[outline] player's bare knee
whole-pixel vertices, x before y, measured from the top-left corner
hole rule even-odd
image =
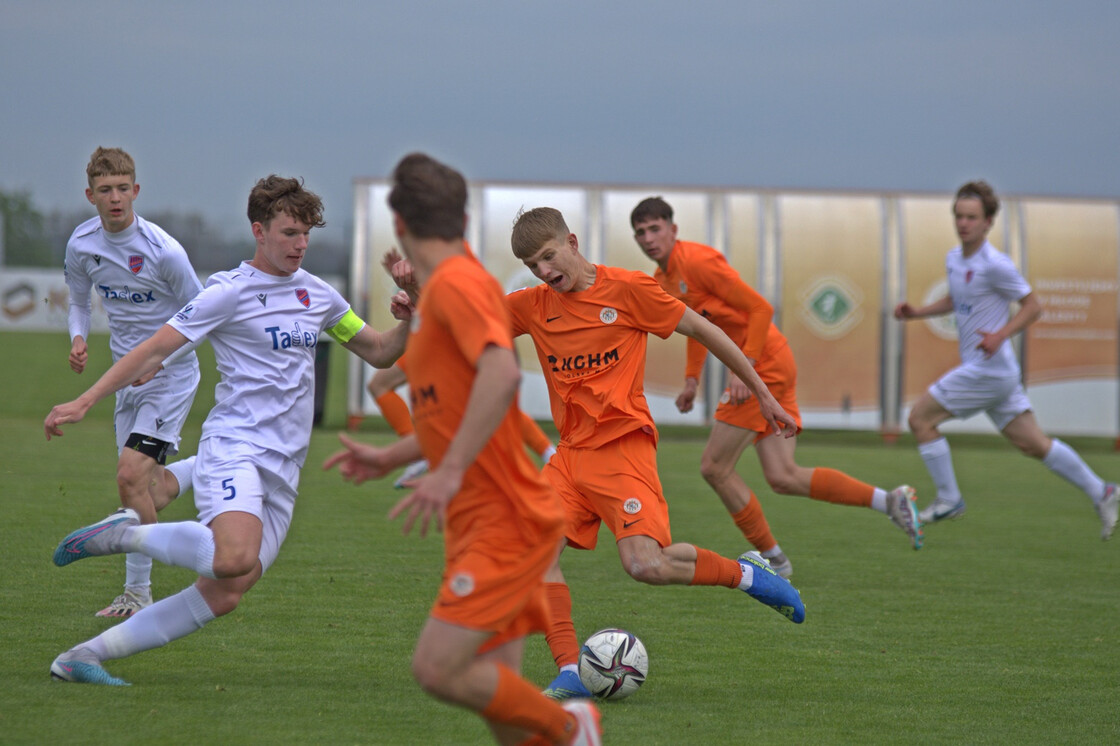
[[[767,474],[766,479],[768,484],[775,493],[785,495],[795,495],[800,493],[796,478],[793,473],[783,472],[777,474]]]
[[[411,665],[413,676],[423,691],[432,696],[446,700],[454,699],[453,692],[454,680],[445,668],[437,662],[425,656],[415,655]]]
[[[724,463],[705,454],[701,460],[700,468],[701,476],[711,485],[720,484],[734,469],[734,463]]]
[[[665,572],[667,568],[659,556],[645,559],[633,558],[628,562],[623,564],[625,571],[636,581],[652,585],[662,585],[666,583]]]
[[[248,574],[255,568],[258,561],[258,556],[248,551],[232,550],[234,551],[216,551],[212,566],[215,577],[220,578],[231,578],[240,577]]]

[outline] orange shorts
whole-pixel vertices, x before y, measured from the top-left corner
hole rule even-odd
[[[557,525],[552,530],[542,532],[532,541],[526,541],[524,527],[514,527],[506,534],[482,536],[466,541],[454,557],[449,557],[438,596],[431,610],[431,616],[444,622],[470,629],[495,632],[479,650],[484,652],[512,640],[547,630],[550,620],[550,609],[544,588],[544,576],[557,557],[561,548],[562,533]]]
[[[797,422],[799,431],[801,427],[801,420],[796,398],[796,380],[797,372],[795,360],[789,346],[785,344],[778,353],[760,362],[756,367],[756,371],[771,393],[786,412]],[[729,393],[725,390],[713,417],[718,421],[756,433],[760,439],[774,433],[762,415],[757,398],[753,396],[741,404],[734,404],[729,401]]]
[[[655,440],[652,434],[636,430],[596,449],[571,449],[561,443],[542,473],[560,496],[565,508],[566,520],[566,535],[569,545],[579,549],[592,549],[596,546],[600,524],[604,522],[617,539],[639,535],[651,537],[663,547],[671,544],[668,508],[658,477]]]

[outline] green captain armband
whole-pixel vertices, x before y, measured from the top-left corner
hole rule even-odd
[[[343,317],[333,326],[326,330],[329,335],[340,344],[344,344],[349,341],[365,326],[365,322],[350,309],[349,309]]]

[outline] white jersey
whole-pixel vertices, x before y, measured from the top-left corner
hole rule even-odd
[[[79,335],[88,339],[91,313],[91,293],[100,298],[108,316],[110,335],[110,348],[115,362],[153,334],[179,309],[201,291],[202,287],[183,247],[157,225],[135,216],[132,225],[115,235],[103,229],[100,218],[92,218],[76,228],[67,245],[65,259],[65,276],[70,295],[69,328],[71,339]],[[174,366],[199,366],[194,351],[173,361]]]
[[[1010,304],[1021,299],[1032,292],[1031,287],[1021,275],[1010,258],[986,241],[971,257],[965,258],[959,245],[948,253],[946,263],[949,291],[955,309],[961,362],[989,375],[1021,377],[1020,367],[1010,340],[1005,340],[996,353],[989,358],[978,346],[984,332],[995,332],[1006,324],[1010,316]]]
[[[193,342],[209,337],[221,378],[215,390],[216,403],[203,424],[201,440],[216,436],[246,441],[280,453],[302,465],[308,448],[314,408],[314,357],[320,333],[338,323],[351,307],[328,283],[302,269],[290,276],[273,276],[243,262],[238,268],[211,276],[202,292],[166,322]]]

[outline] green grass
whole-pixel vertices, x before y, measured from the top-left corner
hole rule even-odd
[[[775,534],[795,565],[794,579],[807,604],[808,620],[798,627],[740,593],[718,588],[647,587],[626,578],[605,533],[598,552],[568,552],[564,559],[582,637],[603,626],[624,626],[642,637],[652,657],[649,682],[630,700],[603,706],[607,743],[676,744],[774,742],[806,743],[1115,743],[1120,735],[1120,545],[1099,542],[1096,516],[1084,496],[997,438],[952,436],[957,473],[970,507],[964,519],[928,528],[926,547],[915,553],[886,518],[868,511],[773,495],[762,483],[754,456],[746,454],[740,469],[759,495]],[[4,583],[0,589],[1,744],[28,744],[71,740],[97,744],[186,743],[487,744],[488,734],[476,716],[428,699],[409,677],[409,656],[439,582],[442,546],[438,538],[405,537],[384,515],[398,496],[387,484],[354,487],[319,469],[344,421],[344,353],[336,349],[325,428],[315,430],[292,529],[278,561],[237,611],[166,647],[108,664],[109,671],[133,683],[128,689],[60,684],[49,679],[48,666],[57,653],[109,626],[92,614],[120,590],[123,560],[95,559],[58,569],[48,559],[56,543],[70,529],[108,513],[116,504],[110,402],[103,402],[61,439],[46,443],[40,425],[51,404],[75,396],[94,379],[68,372],[66,337],[7,334],[0,366],[0,504],[3,508]],[[660,453],[662,477],[672,510],[674,536],[732,557],[744,549],[743,540],[697,472],[703,432],[667,428]],[[910,439],[888,447],[869,434],[807,433],[798,449],[802,464],[831,466],[887,487],[906,481],[916,484],[923,505],[932,487]],[[1120,477],[1120,459],[1105,440],[1070,439],[1102,476]],[[204,346],[204,383],[184,438],[184,453],[192,454],[213,387],[212,358]],[[524,673],[543,686],[554,672],[542,637],[528,642]],[[187,571],[157,565],[153,572],[156,596],[169,595],[192,581]],[[193,519],[193,506],[185,499],[167,508],[163,520]],[[390,435],[368,423],[362,438],[386,441]],[[107,356],[101,339],[93,341],[96,358]]]

